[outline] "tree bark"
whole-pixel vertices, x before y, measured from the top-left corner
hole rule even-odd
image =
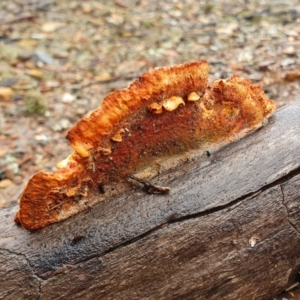
[[[170,195],[148,195],[138,188],[100,203],[91,209],[64,221],[33,232],[28,231],[14,224],[13,219],[17,207],[0,209],[0,299],[270,299],[295,282],[300,266],[300,100],[277,111],[266,126],[237,142],[230,144],[218,151],[202,151],[202,156],[162,173],[157,180],[161,185],[171,187]]]

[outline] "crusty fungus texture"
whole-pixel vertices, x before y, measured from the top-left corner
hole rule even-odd
[[[274,102],[267,97],[260,86],[251,84],[250,80],[234,76],[226,80],[218,80],[208,86],[208,63],[204,60],[170,67],[156,68],[142,75],[127,88],[107,94],[100,106],[76,124],[68,133],[67,138],[75,151],[57,165],[58,170],[52,173],[39,172],[30,179],[20,199],[20,208],[14,220],[27,229],[37,229],[65,219],[102,201],[113,195],[121,193],[132,188],[127,179],[129,175],[133,175],[158,165],[162,161],[167,161],[192,150],[204,151],[207,146],[218,143],[230,142],[239,138],[263,125],[276,108]]]

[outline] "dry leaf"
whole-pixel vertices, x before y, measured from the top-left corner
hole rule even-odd
[[[88,22],[92,23],[94,25],[102,25],[103,23],[103,21],[101,19],[97,18],[90,17],[86,20],[88,20]]]
[[[0,181],[0,188],[4,188],[3,189],[8,187],[12,185],[14,183],[9,179],[4,179]]]
[[[110,73],[103,71],[105,72],[100,73],[99,75],[95,76],[94,80],[97,82],[100,82],[110,80],[112,77]]]
[[[269,59],[262,61],[259,65],[259,70],[262,71],[266,71],[268,70],[270,65],[274,64],[277,61],[273,59]]]
[[[34,69],[27,71],[27,73],[28,75],[37,79],[41,79],[43,76],[43,72],[39,69]]]
[[[9,101],[10,99],[14,94],[14,92],[11,88],[7,87],[0,87],[0,99],[4,101]]]
[[[84,14],[88,14],[92,12],[92,8],[90,4],[88,3],[82,3],[81,6],[82,11]]]
[[[293,70],[285,75],[284,78],[284,80],[289,81],[294,81],[298,79],[300,79],[300,69],[296,69],[298,70]]]
[[[48,33],[54,32],[58,29],[66,25],[64,23],[54,22],[46,22],[48,23],[44,23],[41,27],[41,30]]]
[[[0,158],[5,156],[6,155],[8,151],[3,149],[0,149]]]
[[[38,41],[37,43],[37,40],[29,39],[30,40],[24,39],[26,40],[20,40],[18,43],[19,46],[24,47],[31,47],[37,45]]]

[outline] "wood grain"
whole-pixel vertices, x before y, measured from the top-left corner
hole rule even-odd
[[[110,199],[65,221],[34,232],[30,232],[15,225],[12,218],[18,207],[0,209],[0,273],[5,280],[0,283],[0,298],[11,299],[91,299],[96,297],[110,299],[268,299],[280,292],[295,280],[300,262],[300,213],[300,138],[300,100],[278,110],[265,127],[237,142],[229,145],[218,151],[205,152],[198,158],[163,172],[154,182],[171,188],[170,195],[148,195],[137,189]],[[250,239],[257,241],[253,248],[249,243]],[[18,285],[23,289],[18,291]]]

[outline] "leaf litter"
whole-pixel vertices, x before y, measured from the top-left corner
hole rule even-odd
[[[123,88],[145,71],[155,67],[171,65],[204,58],[211,64],[210,81],[229,77],[234,74],[249,78],[256,83],[261,84],[269,97],[275,100],[279,107],[300,97],[300,0],[282,1],[241,1],[233,2],[228,0],[214,1],[201,1],[195,5],[195,1],[189,0],[181,2],[175,0],[157,1],[134,0],[98,1],[18,0],[14,1],[2,0],[0,6],[0,207],[16,204],[29,177],[38,171],[53,171],[57,162],[67,157],[71,150],[65,138],[68,129],[90,111],[98,106],[105,95],[114,90]]]

